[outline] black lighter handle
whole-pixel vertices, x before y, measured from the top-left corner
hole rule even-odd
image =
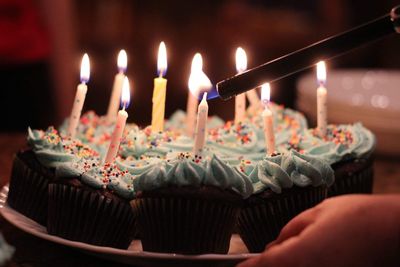
[[[392,9],[390,14],[391,18],[392,21],[395,29],[397,33],[400,33],[400,4]]]
[[[400,33],[400,5],[393,8],[390,13],[386,15],[364,24],[345,32],[323,40],[279,58],[222,81],[217,84],[217,89],[219,94],[222,99],[226,100],[236,95],[255,88],[266,82],[273,82],[305,69],[312,67],[320,60],[328,60],[341,55],[355,48],[359,47],[393,33]]]

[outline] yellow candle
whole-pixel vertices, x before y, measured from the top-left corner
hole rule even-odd
[[[166,48],[164,42],[161,42],[159,47],[158,56],[158,67],[159,77],[154,79],[154,85],[152,101],[152,120],[151,127],[152,131],[156,132],[163,131],[164,124],[165,110],[166,90],[167,80],[162,76],[166,74],[167,66],[167,61]]]
[[[87,91],[87,87],[86,83],[89,81],[90,73],[90,67],[89,58],[87,54],[85,53],[82,59],[80,76],[81,78],[81,84],[78,85],[69,121],[67,133],[68,137],[74,138],[76,133],[77,127],[78,127],[81,114]]]

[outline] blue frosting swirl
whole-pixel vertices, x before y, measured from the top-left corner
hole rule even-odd
[[[108,189],[115,193],[121,197],[130,200],[134,198],[135,194],[133,184],[134,176],[127,171],[120,170],[115,164],[100,164],[98,158],[93,158],[91,159],[83,159],[78,162],[70,162],[59,165],[56,169],[56,177],[65,179],[72,178],[76,178],[81,180],[81,182],[95,189]]]
[[[242,174],[222,161],[214,155],[209,161],[196,160],[190,155],[184,156],[182,155],[174,160],[154,165],[148,170],[136,177],[134,181],[134,186],[136,191],[147,191],[172,185],[179,186],[195,186],[208,185],[218,187],[222,189],[230,189],[242,195],[244,198],[249,196],[252,192],[252,188],[251,183],[246,176]]]
[[[37,157],[38,161],[43,165],[50,168],[54,168],[63,163],[68,162],[77,161],[81,158],[90,157],[97,154],[97,153],[77,140],[65,139],[61,137],[58,133],[53,127],[49,127],[46,131],[38,130],[32,130],[28,127],[28,143],[34,152]]]
[[[281,193],[283,188],[289,188],[295,185],[300,187],[325,185],[330,186],[334,181],[334,173],[329,164],[315,157],[301,154],[295,151],[290,151],[286,154],[266,157],[263,161],[259,162],[254,168],[249,177],[253,183],[255,195],[256,194],[263,191],[269,187],[274,193]]]
[[[368,158],[373,151],[376,145],[376,140],[374,135],[360,123],[356,123],[352,125],[328,125],[328,133],[326,137],[322,138],[317,135],[315,130],[311,129],[304,133],[299,144],[298,145],[300,150],[302,150],[304,154],[315,156],[322,158],[331,164],[345,160],[361,158]]]

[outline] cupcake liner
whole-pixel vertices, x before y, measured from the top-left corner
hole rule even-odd
[[[229,249],[230,240],[235,223],[240,211],[239,201],[236,205],[231,202],[213,198],[212,194],[208,200],[206,197],[186,196],[160,195],[159,197],[149,197],[137,198],[131,202],[135,212],[138,216],[138,228],[141,238],[143,250],[148,251],[167,253],[194,254],[216,253],[223,254],[227,253]]]
[[[28,160],[21,157],[21,155],[15,155],[10,179],[9,192],[7,200],[8,205],[17,211],[42,225],[46,226],[47,218],[48,196],[48,183],[54,179],[54,172],[39,165],[39,163],[32,164],[28,164]],[[34,157],[31,160],[36,160],[33,155],[26,155]]]
[[[374,175],[373,166],[373,159],[365,161],[360,160],[342,163],[333,167],[335,174],[335,181],[333,185],[328,189],[328,197],[346,194],[355,194],[359,193],[364,194],[371,194],[373,187],[373,179]]]
[[[134,235],[135,223],[135,216],[128,202],[107,197],[98,192],[69,185],[53,183],[49,185],[49,199],[47,232],[70,240],[83,242],[95,245],[112,247],[124,249],[128,248]]]
[[[246,202],[240,213],[237,224],[239,234],[250,252],[255,253],[261,252],[265,249],[266,245],[277,238],[282,228],[294,217],[303,211],[316,205],[325,199],[327,195],[327,187],[314,187],[310,186],[305,188],[295,188],[287,189],[279,195],[272,192],[265,194],[251,196]]]

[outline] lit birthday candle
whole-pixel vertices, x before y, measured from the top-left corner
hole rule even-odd
[[[324,136],[326,135],[327,127],[327,90],[325,86],[326,78],[327,74],[326,73],[326,69],[325,62],[321,61],[317,63],[317,77],[319,84],[319,86],[317,90],[317,126],[320,136]]]
[[[110,99],[107,113],[106,117],[107,123],[111,124],[111,123],[115,122],[120,103],[121,93],[122,88],[126,70],[127,68],[127,55],[125,51],[126,50],[121,50],[118,55],[117,62],[117,64],[119,72],[115,75],[113,87],[112,92]]]
[[[234,119],[235,123],[239,123],[245,119],[246,99],[246,95],[247,94],[243,93],[236,96],[235,97],[235,115]],[[236,68],[238,75],[247,69],[247,57],[245,52],[240,46],[236,51]]]
[[[86,83],[89,81],[90,75],[90,64],[88,55],[85,53],[82,59],[81,65],[80,76],[81,83],[77,87],[77,89],[69,121],[67,133],[68,137],[74,138],[76,133],[85,99],[87,91],[87,87]]]
[[[212,86],[211,82],[202,69],[203,63],[201,55],[198,53],[196,53],[192,61],[191,71],[188,84],[189,90],[188,98],[187,102],[186,129],[186,133],[188,137],[193,137],[195,125],[196,125],[196,113],[198,102],[199,95],[201,91],[206,91],[211,90]]]
[[[199,105],[198,107],[197,118],[197,124],[195,133],[194,142],[193,155],[196,157],[202,156],[203,149],[205,144],[207,131],[206,127],[208,115],[207,93],[206,91],[203,96],[202,100]]]
[[[261,90],[261,96],[262,102],[264,106],[264,110],[262,114],[262,116],[264,123],[264,132],[266,147],[267,154],[270,155],[274,153],[275,151],[275,140],[273,126],[273,116],[272,112],[269,108],[270,94],[270,87],[269,83],[266,83],[262,85]]]
[[[163,131],[164,124],[165,108],[166,90],[167,80],[162,77],[166,74],[167,68],[167,57],[165,43],[161,42],[159,47],[158,56],[158,60],[157,65],[158,69],[159,77],[154,79],[154,85],[152,101],[153,106],[152,107],[152,120],[151,129],[156,132]]]
[[[118,112],[115,126],[114,130],[112,134],[110,143],[105,159],[105,163],[112,163],[115,159],[116,155],[117,156],[121,140],[124,130],[128,116],[128,114],[125,110],[129,104],[130,100],[130,92],[129,81],[127,77],[125,77],[123,83],[122,93],[121,98],[122,109]]]

